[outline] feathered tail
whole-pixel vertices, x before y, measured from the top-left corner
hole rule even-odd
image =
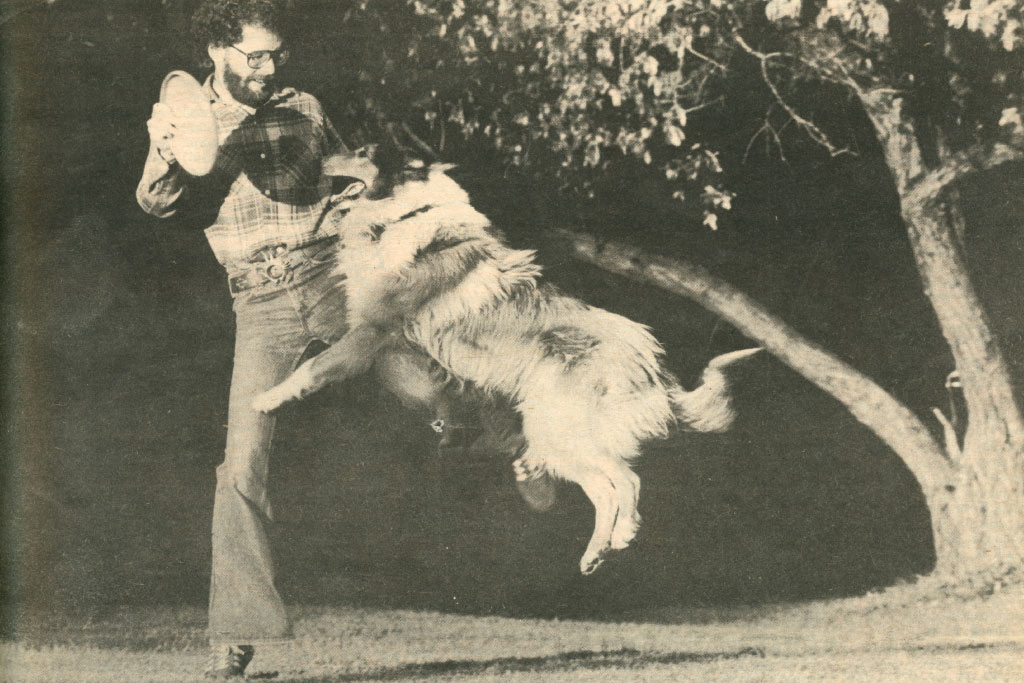
[[[734,422],[736,415],[731,399],[730,384],[730,371],[763,349],[759,347],[726,353],[713,358],[702,374],[700,385],[692,391],[687,392],[681,388],[674,389],[670,394],[676,416],[683,428],[691,431],[721,433],[728,430]]]

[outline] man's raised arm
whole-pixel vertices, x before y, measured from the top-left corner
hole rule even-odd
[[[136,191],[137,202],[144,211],[159,218],[165,218],[175,214],[176,204],[184,191],[184,173],[170,148],[169,142],[173,138],[175,127],[171,119],[170,112],[166,105],[158,103],[154,106],[152,116],[147,123],[150,137],[150,147],[141,179]]]

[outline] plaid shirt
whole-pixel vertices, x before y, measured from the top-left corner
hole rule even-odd
[[[346,148],[315,97],[291,88],[283,89],[257,110],[219,96],[212,87],[212,75],[205,84],[218,126],[219,148],[213,169],[208,176],[194,178],[175,164],[169,165],[151,148],[136,195],[139,204],[146,212],[158,217],[172,216],[191,192],[212,190],[217,198],[223,197],[212,223],[204,232],[219,262],[226,266],[256,259],[262,249],[283,244],[293,250],[321,239],[318,223],[328,203],[332,188],[330,178],[322,174],[322,159]]]

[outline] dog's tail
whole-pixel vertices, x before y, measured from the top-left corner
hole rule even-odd
[[[731,396],[732,371],[752,356],[763,350],[759,347],[725,353],[712,359],[702,374],[700,386],[689,392],[677,386],[670,394],[676,416],[683,428],[691,431],[720,433],[728,430],[734,422],[736,415]]]

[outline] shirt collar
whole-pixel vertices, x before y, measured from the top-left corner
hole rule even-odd
[[[239,102],[232,97],[225,95],[221,95],[214,86],[214,75],[211,73],[207,78],[203,86],[204,90],[209,97],[211,103],[215,103],[219,102],[238,107],[249,115],[255,114],[257,109],[243,104]],[[262,107],[266,107],[274,105],[283,101],[293,96],[297,91],[291,87],[286,87],[277,91]]]

